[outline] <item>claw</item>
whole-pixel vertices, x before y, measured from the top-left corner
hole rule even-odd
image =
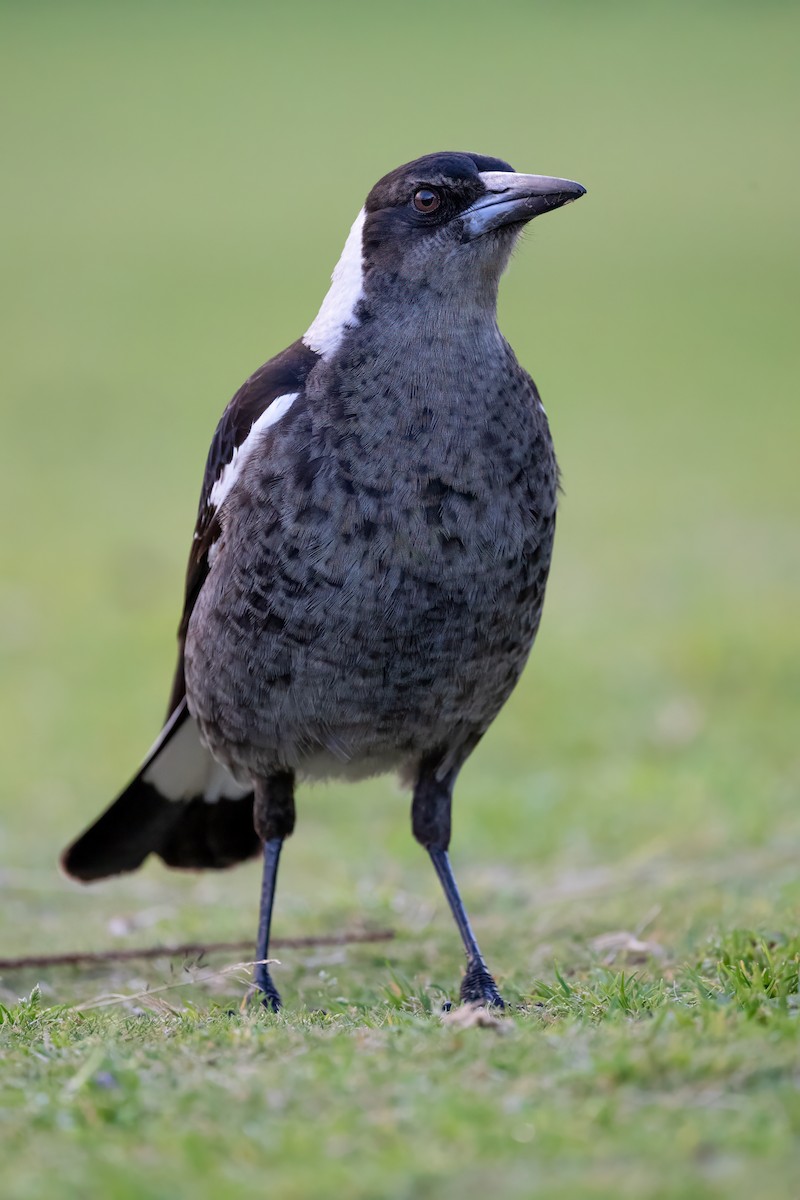
[[[467,970],[462,981],[460,992],[460,997],[463,1003],[475,1003],[504,1009],[505,1005],[494,980],[482,961],[474,960],[468,963]]]
[[[282,1000],[268,972],[257,970],[254,984],[249,991],[246,998],[247,1002],[253,1002],[258,1001],[267,1011],[278,1012],[282,1006]]]

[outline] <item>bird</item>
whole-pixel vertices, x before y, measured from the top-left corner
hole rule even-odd
[[[104,813],[63,852],[66,875],[86,882],[137,869],[151,853],[177,869],[225,868],[260,854],[263,864],[253,994],[270,1011],[283,1004],[267,962],[280,854],[295,825],[295,784],[335,778],[353,781],[392,772],[411,790],[411,833],[429,855],[460,934],[466,959],[460,987],[461,1001],[503,1008],[503,999],[475,938],[450,863],[451,805],[456,776],[516,686],[539,628],[553,544],[560,478],[547,418],[535,384],[497,327],[499,281],[526,223],[583,196],[586,188],[570,179],[518,173],[503,159],[463,152],[436,152],[402,165],[376,182],[353,224],[321,307],[303,336],[256,371],[228,403],[210,445],[188,563],[176,668],[164,726],[132,781]]]

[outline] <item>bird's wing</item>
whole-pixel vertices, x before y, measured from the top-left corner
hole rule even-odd
[[[184,649],[186,635],[191,615],[210,568],[210,551],[221,534],[220,515],[221,503],[230,488],[238,455],[253,427],[267,412],[270,406],[283,397],[295,395],[303,389],[307,376],[320,357],[299,340],[256,371],[239,390],[226,408],[214,434],[206,464],[195,529],[187,568],[184,605],[178,631],[179,655],[167,715],[168,719],[185,696]]]
[[[208,456],[187,572],[184,605],[178,633],[179,654],[166,723],[133,780],[111,805],[64,853],[61,864],[70,876],[86,881],[136,869],[149,854],[156,853],[169,865],[188,868],[225,867],[257,853],[260,845],[253,827],[251,788],[237,782],[202,743],[198,727],[187,707],[184,670],[184,645],[191,614],[209,571],[211,550],[221,533],[220,510],[247,452],[247,436],[277,418],[300,393],[319,356],[299,341],[259,369],[234,396],[218,424]]]

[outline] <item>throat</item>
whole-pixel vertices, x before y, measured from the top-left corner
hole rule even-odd
[[[426,302],[421,297],[417,303],[386,306],[365,301],[361,304],[359,325],[349,330],[339,349],[337,365],[342,372],[351,372],[355,382],[368,375],[381,379],[381,391],[387,402],[443,406],[453,402],[463,414],[477,385],[496,376],[505,367],[510,351],[497,325],[494,308]]]
[[[361,325],[349,331],[334,357],[318,366],[309,382],[308,403],[326,428],[335,430],[339,455],[349,460],[345,473],[353,478],[379,475],[386,486],[394,490],[402,477],[413,490],[426,478],[439,477],[470,491],[472,480],[484,477],[493,446],[517,441],[530,419],[520,381],[524,377],[492,316],[456,321],[420,320],[409,314],[395,322],[373,319],[367,313]]]

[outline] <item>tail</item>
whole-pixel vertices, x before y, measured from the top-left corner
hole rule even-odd
[[[203,747],[196,724],[188,711],[184,697],[171,716],[134,779],[105,812],[63,853],[61,862],[66,874],[85,882],[135,870],[153,852],[169,866],[183,868],[224,868],[256,855],[261,847],[253,826],[253,794],[248,788],[237,784],[230,773]]]

